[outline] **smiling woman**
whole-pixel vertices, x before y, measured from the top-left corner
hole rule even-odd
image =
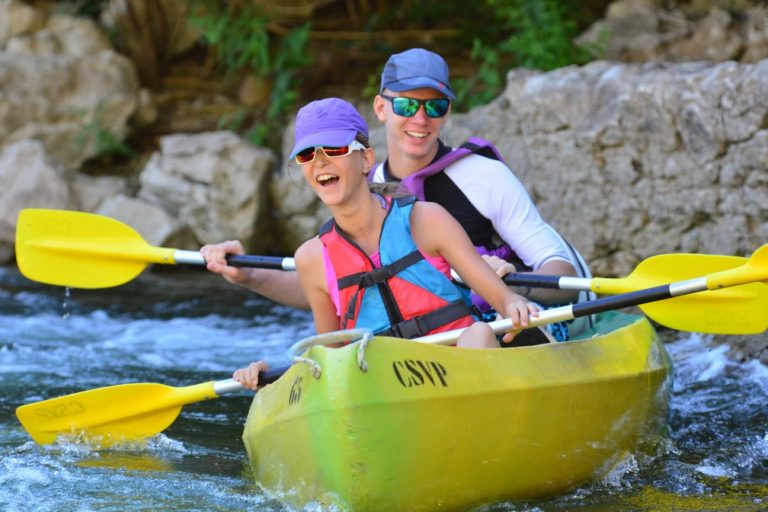
[[[319,235],[303,243],[296,252],[295,261],[302,290],[312,310],[316,329],[320,333],[356,327],[369,329],[376,334],[411,338],[467,327],[455,342],[459,346],[486,348],[498,347],[499,343],[492,329],[478,319],[470,305],[468,292],[454,282],[450,272],[451,266],[461,278],[512,322],[513,331],[526,326],[530,315],[538,314],[538,307],[511,291],[478,255],[460,225],[438,204],[416,202],[412,196],[394,198],[373,193],[369,188],[367,176],[375,160],[374,151],[368,147],[368,126],[352,104],[337,98],[328,98],[308,103],[297,114],[294,145],[290,154],[301,167],[305,179],[334,217],[320,229]],[[402,98],[398,108],[445,114],[450,106],[447,99],[419,101]],[[247,387],[257,387],[260,373],[266,368],[262,361],[235,372],[234,377]],[[514,334],[506,333],[502,340],[510,343]]]

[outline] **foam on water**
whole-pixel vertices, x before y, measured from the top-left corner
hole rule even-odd
[[[234,369],[260,357],[277,364],[287,360],[286,348],[312,330],[309,313],[295,311],[247,296],[246,305],[228,285],[225,290],[234,294],[217,296],[216,282],[197,284],[193,275],[178,281],[150,278],[147,285],[100,291],[75,290],[67,297],[61,289],[31,285],[5,269],[0,276],[0,495],[0,510],[251,510],[255,509],[282,510],[283,506],[254,489],[253,482],[243,478],[245,457],[239,436],[251,393],[235,394],[224,399],[186,406],[171,428],[142,444],[97,451],[73,438],[45,446],[35,445],[17,422],[13,412],[16,406],[82,390],[128,382],[145,381],[182,386],[230,376]]]
[[[666,345],[673,360],[674,379],[669,432],[655,443],[653,451],[640,450],[617,461],[600,481],[579,488],[571,493],[541,502],[496,504],[485,509],[494,511],[577,510],[600,511],[625,510],[671,510],[752,511],[763,510],[768,494],[768,368],[757,361],[742,363],[730,359],[728,346],[713,346],[709,336],[682,333],[675,342]]]
[[[728,346],[712,346],[710,337],[693,334],[681,336],[677,342],[667,345],[674,362],[674,392],[671,404],[672,412],[672,438],[686,462],[678,468],[689,475],[691,480],[698,481],[694,473],[725,480],[731,483],[764,479],[768,465],[768,368],[756,361],[740,363],[728,358]],[[707,479],[707,484],[712,485],[711,479]]]
[[[0,510],[113,510],[286,510],[281,503],[261,493],[249,477],[240,435],[252,394],[238,394],[185,407],[171,428],[138,447],[101,451],[70,441],[43,447],[33,443],[15,419],[14,410],[19,405],[77,391],[128,382],[147,381],[179,386],[228,377],[234,369],[261,357],[274,364],[285,364],[289,345],[312,333],[310,314],[275,305],[234,288],[195,282],[189,275],[177,280],[161,276],[113,291],[73,291],[64,309],[62,289],[30,285],[12,272],[0,270]],[[716,496],[732,497],[740,510],[758,510],[745,505],[763,499],[768,489],[768,368],[756,361],[740,363],[730,359],[727,346],[712,346],[709,337],[685,333],[667,346],[675,368],[669,432],[651,451],[642,450],[616,462],[604,480],[542,503],[495,504],[486,510],[662,510],[666,500],[686,498],[701,500],[674,505],[681,509],[726,510],[712,505]]]

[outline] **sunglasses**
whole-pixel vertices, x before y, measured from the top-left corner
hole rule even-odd
[[[450,99],[446,98],[439,98],[423,100],[405,97],[396,97],[380,94],[381,97],[391,102],[395,114],[405,117],[411,117],[415,115],[419,109],[420,105],[423,105],[426,115],[431,118],[441,118],[447,114],[450,104]]]
[[[335,158],[348,155],[357,150],[364,150],[368,148],[355,139],[349,145],[338,147],[316,146],[307,148],[296,154],[295,161],[300,165],[311,163],[315,158],[318,150],[322,151],[327,158]]]

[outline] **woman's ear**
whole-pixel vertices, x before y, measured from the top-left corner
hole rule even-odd
[[[365,162],[365,170],[364,174],[367,175],[370,171],[375,163],[375,151],[371,148],[367,148],[363,153],[364,158]]]

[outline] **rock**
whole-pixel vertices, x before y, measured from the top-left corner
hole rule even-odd
[[[55,16],[45,19],[35,11],[34,20],[26,23],[23,30],[14,30],[0,53],[0,148],[26,139],[36,139],[44,144],[48,153],[66,169],[75,170],[89,158],[115,150],[128,131],[128,121],[137,109],[139,88],[135,70],[128,60],[114,51],[102,30],[91,20],[66,16]],[[7,1],[5,7],[0,3],[0,21],[9,9]]]
[[[511,71],[505,92],[492,103],[453,118],[454,125],[465,125],[476,135],[495,142],[508,163],[529,190],[543,216],[568,238],[585,256],[595,275],[627,275],[640,260],[657,253],[684,252],[749,255],[765,242],[768,229],[768,132],[764,125],[768,112],[768,60],[752,65],[732,63],[630,64],[595,62],[582,67],[567,67],[548,73]]]
[[[69,187],[60,170],[52,162],[43,145],[36,141],[25,141],[6,147],[0,154],[0,216],[0,263],[7,263],[12,260],[14,253],[15,231],[18,214],[24,208],[73,209],[77,206],[73,198]]]
[[[4,48],[8,41],[17,36],[33,32],[39,30],[44,26],[45,20],[45,16],[34,8],[18,0],[0,0],[0,29],[0,49]]]
[[[713,340],[715,344],[727,344],[732,348],[728,356],[736,360],[745,363],[752,361],[758,361],[768,367],[768,332],[754,335],[722,336],[715,336]]]
[[[746,3],[726,9],[714,6],[701,13],[701,2],[682,3],[677,1],[674,8],[661,7],[659,2],[652,0],[619,0],[610,4],[606,12],[606,18],[595,23],[577,39],[577,43],[586,47],[597,48],[597,57],[608,60],[626,62],[646,62],[653,61],[680,62],[706,60],[721,62],[729,60],[737,60],[744,63],[755,63],[768,57],[768,8],[763,5],[750,6]]]
[[[159,206],[137,198],[127,196],[123,194],[119,194],[106,199],[94,212],[123,222],[137,231],[148,244],[155,246],[172,245],[185,237],[184,231],[185,227],[183,223],[179,221]]]
[[[126,179],[118,176],[108,176],[94,177],[78,174],[71,179],[71,188],[77,201],[81,210],[89,212],[96,211],[105,200],[115,196],[122,195],[127,192],[127,186]]]
[[[230,239],[239,239],[252,250],[263,249],[271,239],[263,233],[268,232],[271,218],[267,180],[271,174],[275,158],[271,151],[253,146],[231,132],[214,132],[192,135],[174,135],[161,139],[161,150],[153,155],[140,176],[141,189],[138,197],[161,207],[190,228],[198,245]]]

